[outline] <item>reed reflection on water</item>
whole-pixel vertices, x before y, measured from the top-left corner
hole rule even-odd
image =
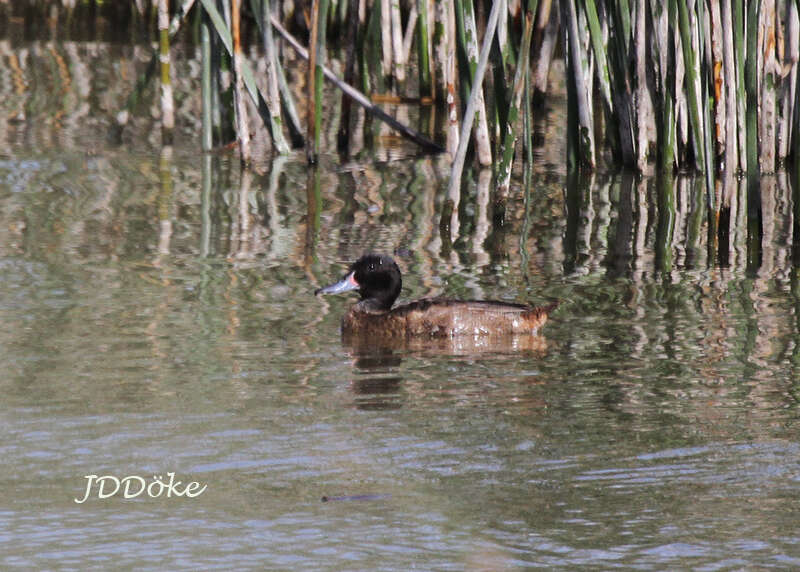
[[[505,199],[493,196],[490,177],[478,173],[457,197],[442,197],[444,177],[436,158],[358,165],[340,172],[309,169],[301,162],[277,159],[265,173],[241,172],[225,158],[205,156],[198,162],[163,152],[155,165],[145,158],[111,154],[91,158],[39,157],[35,162],[7,158],[1,166],[7,186],[3,194],[3,256],[71,266],[78,261],[99,269],[110,263],[129,281],[135,275],[164,286],[167,294],[213,306],[216,294],[208,298],[209,279],[225,290],[237,291],[244,301],[264,300],[274,309],[285,303],[302,309],[306,328],[327,327],[333,333],[346,301],[315,299],[309,293],[366,250],[394,252],[405,277],[403,298],[443,295],[475,299],[496,298],[533,304],[559,297],[563,304],[546,328],[586,348],[598,345],[620,320],[619,339],[633,360],[675,349],[701,360],[703,355],[745,360],[796,357],[796,274],[792,265],[797,224],[791,188],[784,173],[762,179],[757,235],[752,234],[744,182],[730,181],[721,213],[708,213],[699,178],[656,179],[595,175],[566,180],[566,190],[552,173],[528,175]],[[455,340],[439,348],[427,343],[401,349],[451,354],[526,350],[545,353],[545,341],[519,346],[479,348],[482,343]],[[583,317],[598,319],[571,332],[558,324]],[[673,331],[652,332],[654,324]],[[364,355],[364,348],[352,348],[355,355]]]

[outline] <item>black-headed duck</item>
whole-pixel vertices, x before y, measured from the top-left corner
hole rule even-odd
[[[366,254],[353,263],[344,277],[338,282],[316,290],[314,294],[334,294],[357,290],[362,299],[352,306],[342,318],[342,334],[348,337],[359,336],[379,338],[440,338],[462,336],[488,336],[535,335],[558,303],[540,307],[496,301],[465,301],[435,298],[425,298],[392,308],[402,288],[401,272],[394,260],[389,256],[377,254]]]

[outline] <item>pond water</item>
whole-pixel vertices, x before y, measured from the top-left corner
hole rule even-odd
[[[512,570],[532,568],[739,569],[800,567],[800,433],[798,422],[800,347],[796,201],[784,175],[762,180],[761,233],[748,232],[744,185],[736,183],[722,233],[709,232],[701,184],[694,179],[661,180],[599,175],[571,181],[550,162],[561,149],[539,149],[533,174],[516,179],[506,200],[498,202],[487,175],[473,172],[459,197],[445,197],[447,169],[441,158],[415,157],[405,147],[375,154],[378,158],[344,163],[326,155],[319,170],[309,170],[302,155],[262,164],[244,175],[231,155],[200,156],[189,128],[172,151],[142,142],[112,147],[94,107],[67,125],[23,99],[8,97],[3,117],[25,108],[24,117],[1,125],[6,144],[0,156],[0,391],[0,484],[0,562],[3,568],[49,568],[393,570]],[[435,295],[534,303],[562,302],[542,331],[547,347],[418,347],[376,352],[351,349],[339,340],[339,319],[353,297],[314,298],[314,289],[341,275],[347,263],[368,250],[393,252],[404,273],[403,300]],[[101,498],[96,486],[84,503],[88,475],[170,479],[206,486],[195,498],[150,494]],[[564,112],[554,107],[539,128],[557,133]],[[109,92],[95,85],[85,94],[94,106]]]

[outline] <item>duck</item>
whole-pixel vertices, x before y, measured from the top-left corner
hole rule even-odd
[[[337,294],[354,291],[360,295],[360,300],[351,306],[341,319],[342,337],[372,339],[415,339],[456,338],[464,336],[488,337],[530,335],[536,336],[552,311],[558,306],[558,301],[541,307],[498,301],[459,300],[444,298],[424,298],[393,307],[402,289],[401,271],[392,257],[384,254],[368,253],[357,259],[339,281],[315,290],[315,295]]]

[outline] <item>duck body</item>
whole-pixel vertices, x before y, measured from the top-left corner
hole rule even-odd
[[[391,308],[402,287],[400,270],[391,258],[384,255],[369,254],[362,257],[351,266],[348,272],[339,282],[318,290],[317,294],[339,293],[349,291],[358,291],[362,299],[352,306],[342,318],[342,335],[347,338],[382,339],[404,339],[449,338],[467,336],[492,337],[526,335],[536,335],[558,303],[538,307],[495,301],[469,301],[435,298],[425,298]]]
[[[426,298],[398,306],[388,311],[379,312],[362,307],[358,303],[352,306],[342,319],[342,333],[347,336],[387,337],[394,338],[420,337],[437,338],[463,336],[497,336],[535,334],[547,319],[549,307],[536,308],[523,305],[491,301],[466,301],[432,298]]]

